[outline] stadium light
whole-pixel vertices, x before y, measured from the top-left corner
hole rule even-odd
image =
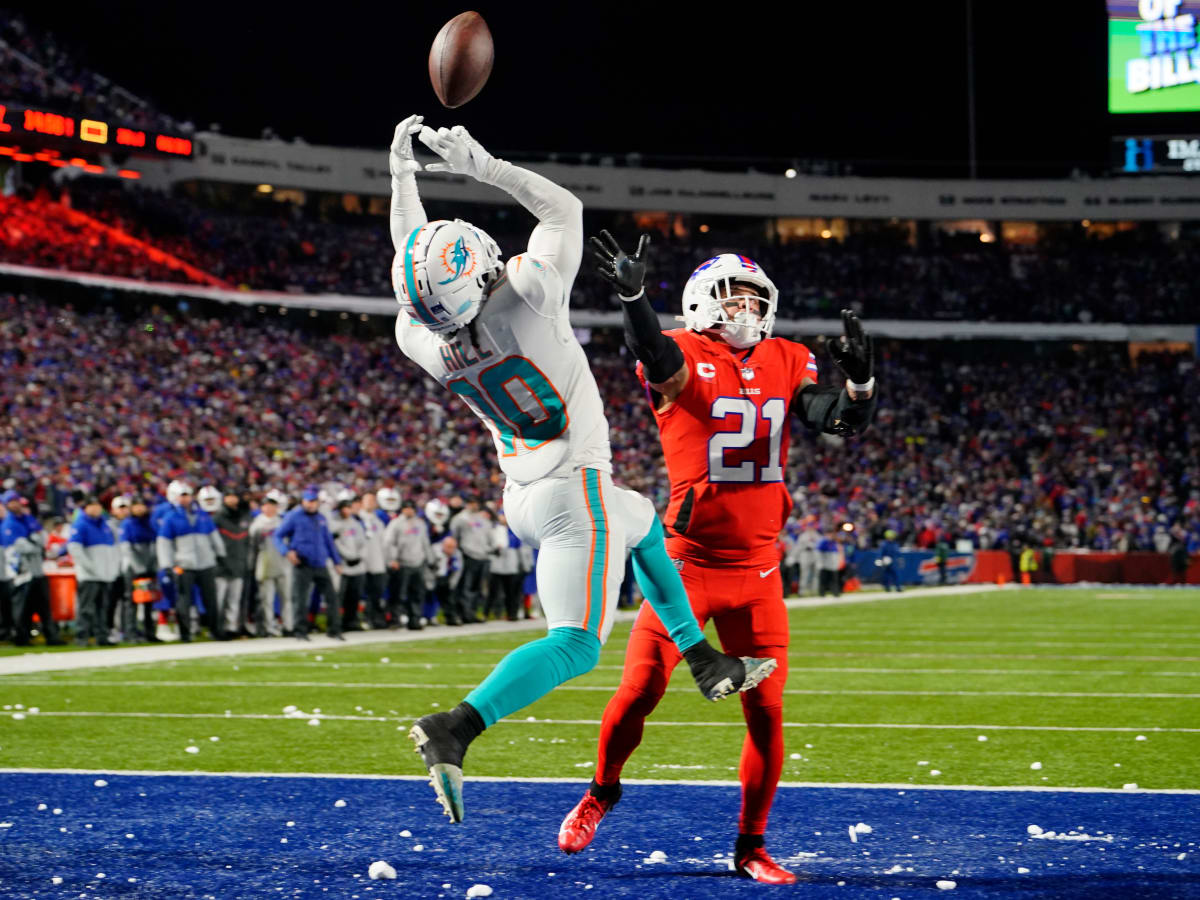
[[[256,190],[260,193],[271,193],[273,190],[273,186],[266,184],[259,184]]]
[[[699,231],[702,233],[708,233],[710,229],[707,224],[701,224],[699,227]]]
[[[797,175],[797,170],[794,168],[788,168],[784,174],[786,178],[791,179],[795,178]]]
[[[820,237],[824,239],[829,239],[832,237],[832,233],[830,229],[825,229],[820,232]]]
[[[989,232],[981,232],[979,235],[980,242],[986,243],[990,243],[995,241],[995,235]]]
[[[842,530],[848,532],[852,532],[854,529],[854,525],[850,522],[845,522],[842,526]]]

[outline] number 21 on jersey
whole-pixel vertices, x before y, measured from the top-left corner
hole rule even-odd
[[[477,413],[492,425],[505,456],[517,455],[516,440],[521,440],[529,450],[535,450],[562,434],[570,422],[563,398],[541,371],[529,360],[520,356],[511,356],[479,372],[477,383],[464,377],[447,382],[447,388],[467,400]]]
[[[737,430],[726,430],[713,434],[708,444],[709,481],[716,483],[766,483],[783,481],[783,467],[781,457],[783,430],[786,422],[787,408],[784,400],[778,397],[770,398],[759,407],[748,397],[722,397],[714,398],[711,409],[711,416],[716,419],[727,420],[733,419]],[[747,459],[736,465],[726,464],[725,451],[746,449],[755,442],[760,416],[768,422],[769,430],[766,464],[760,467],[754,460]]]

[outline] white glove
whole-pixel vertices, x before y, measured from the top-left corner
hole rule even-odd
[[[422,166],[414,157],[412,145],[412,137],[421,131],[423,116],[413,114],[397,125],[394,134],[394,138],[390,148],[389,161],[390,172],[394,179],[420,171]]]
[[[418,139],[446,162],[426,165],[427,172],[449,172],[468,175],[483,182],[493,157],[461,126],[455,126],[451,129],[439,128],[436,132],[428,126],[421,128]]]

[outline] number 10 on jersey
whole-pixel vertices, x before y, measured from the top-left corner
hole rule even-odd
[[[517,455],[516,440],[520,439],[529,450],[535,450],[562,434],[569,424],[569,417],[562,397],[540,370],[528,358],[511,356],[479,372],[478,384],[466,378],[458,378],[446,384],[447,388],[467,400],[494,428],[505,456]]]
[[[778,397],[768,399],[760,408],[747,397],[716,397],[711,408],[711,417],[723,420],[735,417],[741,421],[737,430],[718,432],[711,436],[708,445],[709,481],[720,483],[766,483],[783,481],[783,466],[781,458],[782,439],[787,413],[785,401]],[[766,465],[760,467],[752,460],[745,460],[736,465],[727,465],[725,458],[725,451],[749,448],[755,441],[760,416],[768,422],[769,430]]]

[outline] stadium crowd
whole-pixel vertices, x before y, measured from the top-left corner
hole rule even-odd
[[[866,318],[1026,321],[1185,323],[1196,319],[1192,286],[1200,275],[1200,255],[1193,239],[1167,239],[1155,232],[1141,230],[1099,239],[1064,232],[1034,245],[979,242],[973,235],[936,235],[916,248],[892,232],[790,242],[749,241],[733,249],[754,257],[780,286],[782,318],[835,317],[838,310],[849,306]],[[389,297],[392,250],[383,220],[353,216],[325,222],[290,203],[263,202],[253,212],[211,208],[186,196],[85,178],[73,183],[61,201],[189,263],[230,284],[252,289]],[[149,267],[144,258],[84,230],[66,231],[54,221],[62,216],[43,196],[20,209],[20,199],[8,199],[9,214],[21,217],[24,242],[7,239],[4,260],[34,265],[178,281],[187,277],[163,266]],[[730,248],[707,242],[699,232],[690,237],[656,236],[651,256],[650,288],[653,302],[662,310],[674,309],[678,288],[702,260]],[[476,207],[469,212],[509,254],[522,248],[530,227],[501,208]],[[572,302],[576,308],[613,309],[615,305],[602,280],[582,277],[574,284]],[[592,213],[592,228],[633,229],[629,222]],[[46,238],[38,239],[37,218],[47,219]],[[434,202],[429,214],[442,214]]]
[[[111,119],[140,128],[165,131],[191,130],[190,124],[181,125],[143,99],[116,85],[108,78],[80,63],[72,52],[52,33],[34,28],[21,16],[10,10],[0,10],[0,99],[47,107],[51,111],[69,115]]]

